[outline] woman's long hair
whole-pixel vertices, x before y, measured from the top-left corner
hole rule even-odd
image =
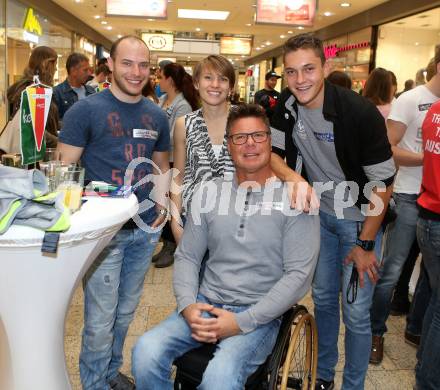
[[[162,72],[163,76],[167,78],[171,77],[172,80],[177,91],[181,92],[194,111],[200,106],[199,101],[199,96],[197,91],[194,86],[192,77],[185,70],[180,64],[174,63],[170,63],[164,67]]]
[[[31,54],[28,64],[24,71],[24,78],[31,78],[35,75],[38,75],[41,82],[48,85],[53,85],[53,79],[56,69],[57,55],[56,51],[49,47],[45,46],[39,46],[34,49]]]
[[[363,96],[368,99],[376,105],[384,105],[390,103],[392,99],[392,79],[391,75],[389,71],[383,68],[375,68],[370,74],[365,84],[363,91]]]

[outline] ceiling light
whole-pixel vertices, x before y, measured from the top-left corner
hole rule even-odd
[[[191,59],[191,56],[187,56],[187,59]]]
[[[418,46],[419,44],[419,42],[415,42],[415,45]]]
[[[199,28],[198,26],[195,30],[198,32],[202,31],[201,30],[200,26]]]
[[[261,44],[261,48],[264,48],[265,46],[265,44]]]
[[[290,34],[293,34],[293,31],[290,30],[286,33]]]
[[[247,23],[246,26],[249,27],[253,25],[251,23]]]
[[[246,56],[245,55],[241,55],[241,58],[245,58]]]
[[[100,15],[96,15],[95,14],[94,19],[99,19],[102,17]]]
[[[341,4],[340,2],[340,7],[350,7],[351,5],[351,3],[346,2],[342,2]]]
[[[100,22],[102,23],[100,24],[104,25],[108,24],[108,22],[104,20]]]
[[[155,21],[155,19],[149,18],[146,20],[151,22]]]
[[[118,39],[122,38],[123,35],[122,34],[118,34],[117,37]]]
[[[327,17],[334,15],[330,12],[328,11],[327,11],[322,14]]]
[[[229,11],[215,11],[205,10],[183,9],[178,9],[178,17],[181,18],[197,19],[220,20],[225,20],[227,19],[229,15]]]
[[[112,30],[112,26],[106,26],[105,28],[108,30]]]
[[[262,49],[259,47],[256,48],[257,52],[258,51]]]
[[[272,44],[270,41],[266,41],[265,44],[266,45],[268,46]]]
[[[303,26],[299,26],[298,28],[299,30],[303,30],[305,28]]]
[[[281,39],[285,38],[285,35],[281,34],[280,37]]]

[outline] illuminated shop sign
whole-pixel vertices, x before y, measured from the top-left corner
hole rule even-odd
[[[339,52],[343,52],[357,49],[361,49],[366,48],[370,46],[370,42],[366,41],[367,42],[363,42],[354,44],[348,44],[343,46],[339,46],[339,48],[336,44],[332,45],[329,45],[324,47],[324,51],[326,59],[336,57]]]
[[[106,0],[106,16],[131,16],[135,17],[158,18],[167,18],[167,0]]]
[[[33,10],[32,8],[28,8],[26,14],[23,26],[23,29],[29,33],[34,34],[41,36],[43,33],[42,28],[38,19],[35,15]]]
[[[316,6],[317,0],[256,0],[256,23],[275,24],[292,25],[309,26],[313,26],[314,16],[315,18]]]
[[[252,46],[252,38],[225,37],[220,37],[220,53],[226,55],[224,54],[235,55],[250,55]]]
[[[147,44],[148,48],[153,51],[173,51],[174,38],[172,34],[159,34],[161,33],[154,34],[146,33],[142,33],[141,37],[143,41]]]

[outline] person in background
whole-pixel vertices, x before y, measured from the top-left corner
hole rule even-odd
[[[95,89],[85,84],[91,74],[89,61],[88,57],[80,53],[71,53],[66,60],[66,67],[68,75],[66,80],[54,88],[54,98],[58,108],[60,119],[62,120],[66,111],[75,103],[79,100],[83,99],[91,94],[95,93]]]
[[[440,388],[440,376],[438,372],[440,365],[440,168],[440,135],[439,131],[440,117],[440,102],[436,102],[430,108],[422,125],[423,147],[423,173],[420,194],[417,200],[419,211],[419,217],[417,223],[417,237],[424,261],[432,293],[425,315],[420,344],[417,355],[416,374],[416,390],[436,390]],[[436,67],[440,72],[440,66],[438,62]]]
[[[404,84],[404,90],[396,94],[396,98],[397,98],[402,94],[412,89],[416,86],[415,83],[415,81],[411,79],[407,79]]]
[[[147,98],[149,99],[156,104],[160,103],[159,102],[159,100],[157,97],[155,93],[156,77],[155,75],[150,73],[149,81],[147,82],[142,91],[142,95]],[[154,70],[149,70],[152,71]]]
[[[98,65],[95,71],[95,75],[93,79],[86,84],[90,86],[96,90],[99,86],[101,84],[105,82],[109,82],[109,77],[111,74],[111,72],[107,64],[100,64],[102,65]]]
[[[198,93],[194,86],[192,77],[186,72],[182,65],[174,63],[165,65],[162,71],[162,75],[159,81],[160,89],[164,93],[159,99],[159,105],[165,112],[168,118],[170,127],[170,166],[173,166],[173,148],[174,130],[177,119],[199,108],[199,102]],[[156,268],[163,268],[172,265],[174,260],[174,252],[176,248],[176,244],[169,224],[167,223],[163,230],[162,236],[163,246],[160,252],[153,256],[153,261]]]
[[[255,103],[258,104],[264,108],[270,121],[270,119],[278,102],[280,95],[279,91],[274,90],[278,80],[282,77],[278,75],[272,70],[267,72],[265,76],[265,83],[264,88],[256,92],[254,99]]]
[[[7,97],[9,105],[9,117],[11,121],[21,106],[21,95],[24,89],[33,84],[33,76],[38,74],[40,82],[51,87],[54,81],[53,79],[56,71],[58,57],[56,51],[49,47],[45,46],[40,46],[33,49],[26,68],[24,70],[22,79],[10,86],[7,91]],[[56,148],[58,137],[59,123],[58,110],[53,97],[52,98],[47,119],[45,135],[46,143],[46,147],[51,148]],[[7,150],[11,145],[6,146],[0,143],[0,148],[7,153],[20,153],[20,150],[16,149],[19,144],[19,131],[17,128],[16,140],[12,142],[15,150]]]
[[[422,175],[423,156],[422,141],[422,124],[429,107],[440,98],[440,46],[437,46],[435,53],[436,73],[428,83],[419,86],[401,95],[393,104],[387,120],[387,126],[388,138],[392,146],[393,156],[395,162],[399,167],[393,190],[393,198],[396,205],[395,209],[396,217],[395,221],[388,226],[379,281],[375,289],[370,314],[373,339],[370,357],[370,362],[374,364],[380,364],[383,358],[384,342],[384,335],[387,331],[386,322],[390,313],[392,294],[416,237],[416,230],[418,211],[416,202],[419,194]],[[405,339],[409,338],[411,342],[415,344],[415,334],[411,334],[408,328],[405,332]],[[419,306],[423,305],[420,301]]]
[[[383,68],[375,68],[370,74],[365,84],[362,94],[376,106],[386,121],[391,109],[391,102],[394,97],[394,87],[392,83],[392,79],[391,72]]]
[[[338,85],[345,88],[350,89],[352,88],[352,81],[350,77],[347,73],[340,71],[337,70],[333,71],[328,75],[326,79],[331,83],[335,85]]]
[[[156,70],[156,80],[155,93],[158,99],[159,98],[160,98],[164,92],[161,91],[159,81],[162,76],[162,72],[164,67],[169,64],[172,63],[173,63],[173,61],[166,59],[161,61],[160,61]]]
[[[80,160],[85,169],[86,179],[101,181],[119,186],[131,177],[140,206],[139,213],[126,223],[99,255],[84,277],[84,324],[80,357],[80,375],[83,388],[89,390],[133,390],[135,387],[131,379],[119,372],[123,362],[123,348],[128,328],[132,320],[142,292],[145,276],[150,264],[151,257],[160,237],[160,229],[167,216],[167,188],[162,188],[159,181],[154,183],[154,192],[151,192],[152,182],[141,184],[140,180],[153,175],[153,163],[164,173],[168,171],[169,127],[166,115],[158,106],[142,96],[141,92],[149,77],[149,51],[144,41],[135,36],[125,36],[112,43],[108,64],[114,76],[111,87],[78,102],[66,113],[58,147],[65,162],[76,162]],[[141,159],[136,166],[130,164],[136,159]],[[159,179],[165,175],[154,175]]]

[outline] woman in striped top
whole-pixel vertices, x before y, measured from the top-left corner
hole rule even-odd
[[[195,186],[203,180],[209,180],[215,177],[222,176],[228,172],[233,173],[235,169],[227,148],[226,130],[226,123],[230,108],[229,95],[233,90],[235,82],[235,72],[228,59],[218,55],[210,55],[196,65],[193,76],[195,87],[199,92],[202,108],[176,120],[174,134],[174,166],[180,172],[176,179],[176,184],[183,185],[183,191],[179,194],[171,194],[171,199],[177,207],[178,211],[185,214],[189,207]],[[173,218],[171,226],[177,242],[179,242],[183,232],[182,226]]]

